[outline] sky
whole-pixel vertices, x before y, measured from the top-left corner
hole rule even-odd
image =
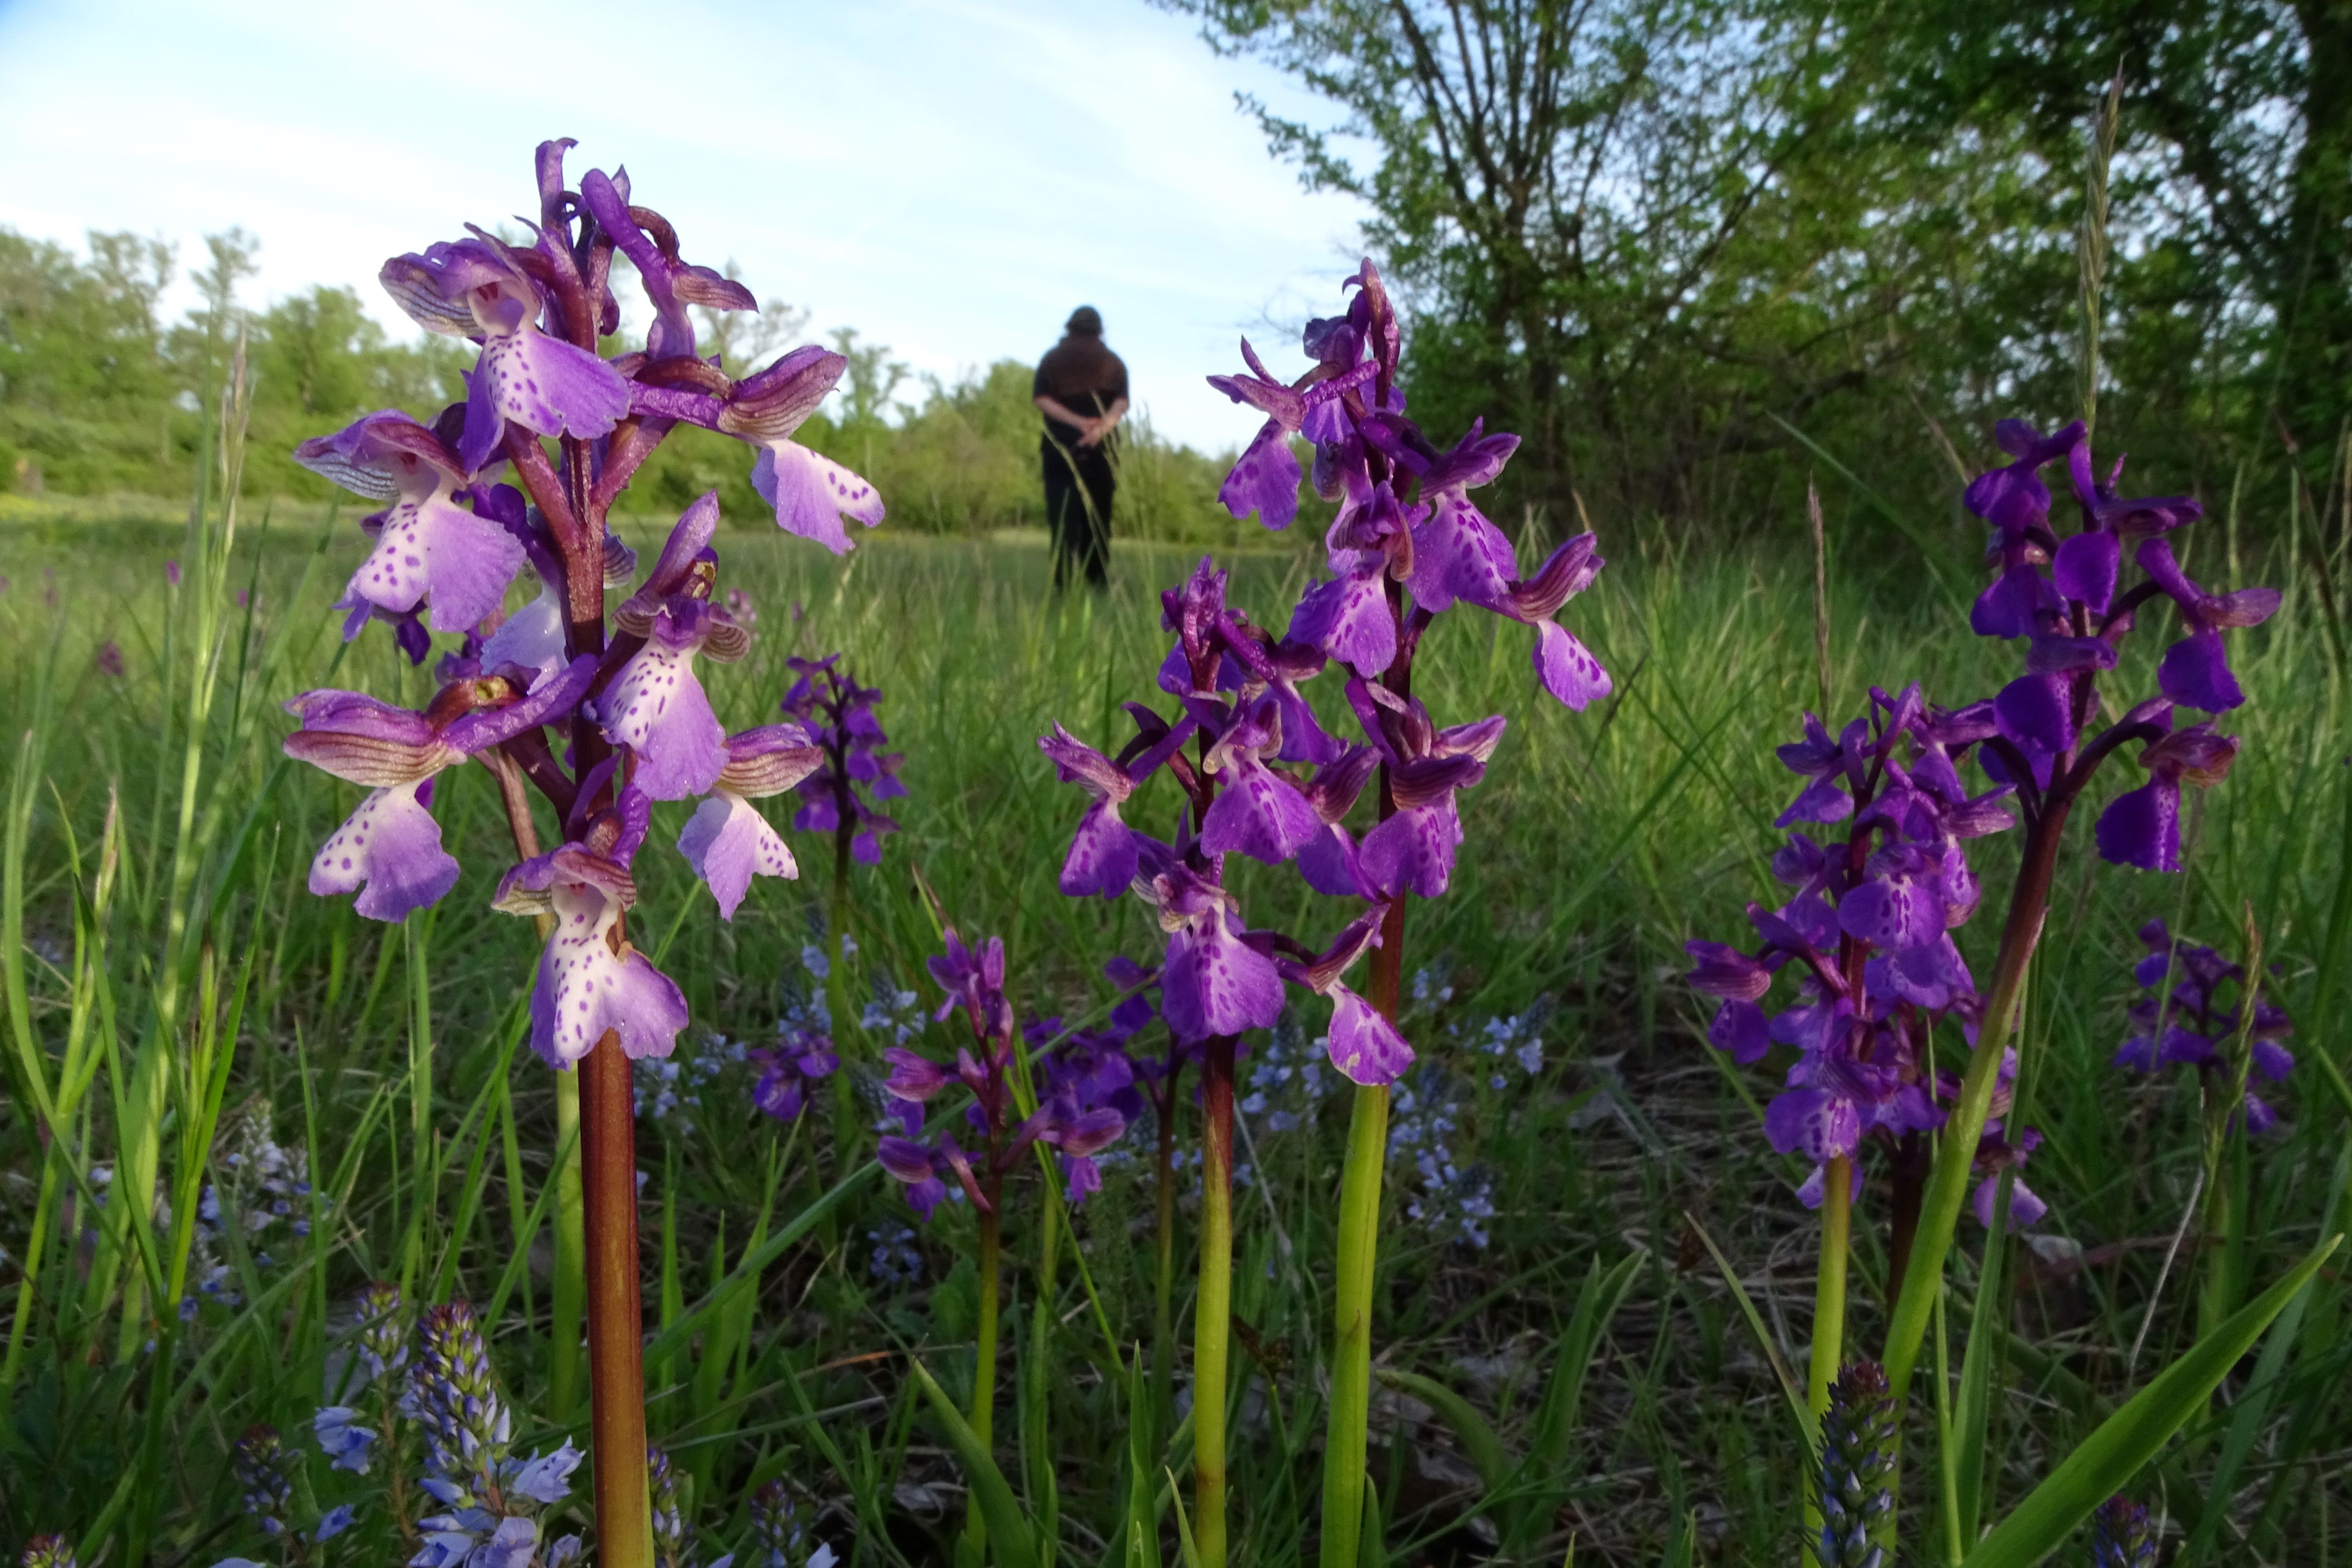
[[[1351,197],[1306,194],[1234,101],[1242,89],[1292,115],[1318,116],[1300,91],[1259,61],[1218,58],[1187,21],[1132,0],[857,0],[852,4],[471,4],[415,0],[392,8],[261,0],[0,0],[0,225],[77,247],[89,229],[158,235],[179,247],[173,312],[194,300],[184,273],[205,259],[202,235],[240,225],[262,241],[251,305],[324,284],[352,286],[396,337],[416,334],[373,281],[383,258],[533,210],[530,153],[548,135],[576,137],[572,170],[627,164],[635,198],[673,222],[688,261],[740,264],[748,288],[811,312],[804,338],[849,325],[920,373],[950,379],[1000,358],[1036,359],[1076,304],[1095,304],[1129,369],[1136,403],[1161,433],[1212,452],[1240,446],[1259,422],[1201,379],[1239,366],[1235,340],[1246,331],[1276,369],[1297,364],[1297,326],[1337,308],[1362,212]],[[578,37],[594,61],[574,71],[558,63],[559,40]]]

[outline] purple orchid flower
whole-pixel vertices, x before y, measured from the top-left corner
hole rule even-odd
[[[1980,1226],[1990,1230],[1994,1221],[2000,1173],[2004,1170],[2020,1173],[2042,1140],[2039,1130],[2024,1129],[2012,1142],[2003,1135],[2000,1118],[1989,1119],[1978,1150],[1976,1168],[1988,1173],[1972,1193],[1971,1208]],[[2015,1228],[2032,1228],[2046,1215],[2048,1205],[2024,1183],[2021,1173],[2012,1174],[2009,1224]]]
[[[691,666],[698,655],[730,663],[743,657],[750,637],[726,611],[697,599],[678,595],[649,616],[644,646],[619,672],[599,704],[608,741],[632,749],[639,762],[632,782],[655,800],[674,800],[710,791],[730,762],[727,738]]]
[[[552,915],[557,922],[541,957],[531,1003],[531,1044],[551,1067],[565,1069],[587,1056],[607,1031],[616,1032],[623,1052],[631,1058],[667,1056],[688,1016],[682,992],[639,952],[614,934],[622,915],[636,900],[625,856],[617,859],[574,842],[509,869],[501,883],[494,904],[505,913]]]
[[[626,172],[610,177],[593,169],[582,179],[581,194],[591,214],[635,268],[656,316],[647,334],[646,353],[650,360],[695,356],[697,339],[687,308],[690,305],[714,310],[757,310],[757,300],[742,285],[706,267],[688,265],[677,256],[676,234],[657,215],[628,207]]]
[[[1396,811],[1364,837],[1358,858],[1368,894],[1394,898],[1408,890],[1424,899],[1441,896],[1449,886],[1455,853],[1464,838],[1454,795],[1483,780],[1486,763],[1499,742],[1507,722],[1499,716],[1443,730],[1434,729],[1419,700],[1397,699],[1384,688],[1358,681],[1350,682],[1349,692],[1387,767]]]
[[[845,861],[873,866],[881,860],[880,838],[899,829],[897,822],[871,803],[907,795],[907,788],[898,776],[904,754],[883,750],[888,740],[876,710],[883,694],[881,689],[863,687],[848,675],[837,653],[817,661],[795,657],[786,661],[797,679],[781,703],[784,713],[803,725],[822,753],[820,763],[797,786],[803,803],[794,816],[795,829],[835,835],[837,876],[845,873]]]
[[[2185,730],[2168,746],[2171,704],[2222,713],[2244,701],[2221,633],[2258,625],[2276,611],[2281,595],[2268,587],[2210,593],[2182,574],[2166,534],[2200,517],[2201,508],[2189,498],[2119,498],[2120,460],[2104,483],[2095,483],[2086,434],[2079,421],[2045,438],[2019,422],[2001,424],[1998,437],[2016,461],[1971,483],[1967,504],[1994,528],[1990,552],[2000,574],[1976,602],[1970,624],[1981,635],[2030,640],[2026,673],[2003,689],[1990,707],[2002,746],[1989,767],[2022,790],[2030,820],[2039,816],[2041,795],[2078,792],[2099,760],[2131,738],[2155,742],[2143,759],[2155,778],[2115,803],[2102,817],[2096,841],[2105,858],[2146,868],[2177,869],[2179,784],[2217,782],[2236,750],[2202,725]],[[2162,655],[2158,681],[2161,700],[2143,703],[2098,737],[2085,739],[2084,728],[2100,710],[2095,679],[2116,666],[2116,645],[2133,626],[2138,608],[2159,596],[2172,600],[2186,634]],[[2050,523],[2051,495],[2038,470],[2063,457],[2068,465],[2083,527],[2061,542]],[[2124,590],[2119,578],[2127,542],[2145,580]]]
[[[811,1085],[836,1071],[840,1063],[831,1039],[813,1029],[803,1028],[780,1035],[773,1046],[751,1048],[746,1058],[761,1071],[751,1093],[757,1110],[777,1121],[790,1123],[800,1116]]]
[[[1056,721],[1050,735],[1039,738],[1038,746],[1055,764],[1059,781],[1079,783],[1093,798],[1081,819],[1059,876],[1059,889],[1067,896],[1113,899],[1128,891],[1137,874],[1138,848],[1133,831],[1120,819],[1120,807],[1132,793],[1133,784],[1124,769],[1076,740]]]
[[[1222,787],[1202,824],[1202,846],[1212,856],[1235,850],[1271,866],[1292,859],[1324,826],[1297,784],[1266,766],[1265,756],[1281,754],[1284,740],[1283,706],[1271,693],[1234,714],[1202,760],[1203,770],[1218,778]]]
[[[521,542],[499,523],[456,505],[453,496],[465,482],[467,470],[432,432],[394,409],[365,416],[334,435],[302,442],[293,453],[298,462],[348,489],[391,505],[382,516],[372,554],[352,579],[338,607],[350,609],[344,640],[354,638],[373,610],[402,616],[429,603],[433,631],[464,632],[498,610],[525,556]]]
[[[969,948],[952,927],[945,931],[946,953],[929,960],[929,970],[946,995],[936,1015],[941,1020],[961,1010],[971,1030],[972,1041],[950,1067],[901,1046],[883,1052],[892,1070],[884,1086],[887,1093],[914,1109],[906,1134],[883,1137],[877,1153],[885,1169],[907,1188],[909,1202],[927,1221],[952,1178],[981,1212],[996,1214],[1003,1182],[1036,1142],[1055,1148],[1066,1160],[1087,1161],[1123,1133],[1127,1119],[1114,1104],[1082,1102],[1076,1082],[1053,1083],[1034,1113],[1014,1123],[1013,1011],[1004,992],[1004,949],[997,937]],[[964,1119],[982,1145],[975,1154],[967,1154],[952,1135],[943,1132],[928,1146],[914,1140],[923,1106],[959,1083],[971,1093]]]
[[[2292,1022],[2283,1009],[2257,995],[2250,1026],[2244,1019],[2245,970],[2210,948],[2173,936],[2162,918],[2149,921],[2137,934],[2148,952],[2136,966],[2135,978],[2147,994],[2136,1000],[2126,1014],[2136,1031],[2113,1056],[2112,1065],[2146,1077],[2169,1066],[2192,1066],[2211,1089],[2226,1096],[2234,1086],[2230,1047],[2243,1027],[2248,1038],[2247,1066],[2251,1079],[2271,1085],[2283,1081],[2294,1066],[2294,1056],[2280,1042],[2293,1035]],[[2258,1135],[2276,1124],[2276,1110],[2250,1086],[2243,1100],[2244,1126]],[[2234,986],[2236,994],[2230,1005],[2223,1005],[2221,992]]]
[[[2094,833],[2101,856],[2112,863],[2160,871],[2179,871],[2181,868],[2179,826],[2180,787],[2184,782],[2209,788],[2224,779],[2240,749],[2237,739],[2217,735],[2209,722],[2161,735],[2145,747],[2138,761],[2150,775],[2147,784],[2117,797],[2102,812]]]
[[[1283,998],[1281,976],[1272,959],[1249,942],[1234,896],[1219,885],[1214,869],[1201,871],[1155,841],[1146,841],[1151,894],[1169,938],[1161,973],[1162,1015],[1171,1031],[1181,1038],[1196,1041],[1271,1026],[1280,1014]]]
[[[1974,915],[1981,892],[1962,845],[2014,825],[2005,784],[1971,795],[1958,769],[1998,731],[1981,708],[1952,714],[1928,710],[1916,685],[1892,695],[1873,688],[1869,711],[1835,733],[1807,713],[1804,740],[1779,747],[1780,761],[1805,783],[1779,822],[1845,826],[1845,839],[1824,844],[1793,831],[1771,868],[1791,894],[1777,910],[1752,903],[1747,912],[1762,946],[1753,953],[1717,942],[1690,942],[1692,987],[1718,1000],[1707,1039],[1743,1066],[1759,1062],[1776,1041],[1799,1047],[1783,1092],[1768,1107],[1767,1133],[1780,1151],[1810,1156],[1817,1167],[1799,1192],[1803,1202],[1818,1204],[1825,1163],[1876,1142],[1901,1152],[1943,1120],[1920,1065],[1927,1033],[1948,1017],[1972,1026],[1978,1002],[1973,980],[1950,933]],[[1769,1015],[1761,1004],[1783,971],[1798,975],[1794,1005]]]
[[[730,921],[755,874],[793,879],[799,872],[791,850],[750,802],[788,791],[821,763],[824,755],[797,724],[778,724],[740,732],[726,741],[728,761],[715,780],[710,796],[702,802],[681,833],[677,846],[717,899],[722,919]]]
[[[436,334],[475,339],[484,346],[468,381],[468,400],[457,452],[467,473],[478,472],[499,448],[508,420],[542,436],[588,439],[609,435],[631,407],[628,378],[593,354],[539,327],[548,303],[511,251],[495,239],[478,237],[393,258],[380,270],[380,281],[414,321]]]
[[[1378,271],[1368,259],[1344,285],[1353,291],[1346,316],[1309,322],[1301,347],[1316,365],[1294,386],[1274,378],[1245,342],[1249,375],[1210,378],[1212,385],[1270,416],[1226,480],[1221,497],[1237,519],[1255,510],[1269,528],[1286,527],[1297,509],[1297,469],[1288,439],[1301,434],[1315,444],[1314,479],[1318,493],[1341,504],[1325,541],[1332,576],[1310,586],[1291,622],[1287,636],[1372,679],[1412,648],[1431,617],[1464,602],[1536,627],[1533,665],[1543,689],[1577,711],[1613,689],[1599,659],[1554,618],[1568,600],[1589,586],[1603,565],[1589,533],[1562,544],[1532,576],[1521,579],[1512,546],[1471,500],[1469,491],[1494,482],[1518,445],[1516,436],[1486,433],[1479,421],[1451,449],[1435,447],[1405,414],[1396,380],[1402,336]],[[1407,616],[1390,601],[1390,586],[1401,584],[1413,606]]]
[[[433,779],[438,773],[477,752],[570,715],[594,675],[595,660],[585,657],[526,695],[503,678],[453,684],[423,713],[393,708],[362,694],[324,689],[304,693],[285,704],[302,724],[284,743],[286,753],[371,790],[357,809],[324,844],[310,866],[309,890],[322,897],[357,890],[356,911],[365,918],[394,922],[440,900],[458,879],[459,864],[442,848],[438,826],[430,811]]]
[[[841,355],[812,345],[798,349],[737,384],[717,427],[761,447],[751,476],[754,489],[772,508],[780,529],[823,544],[838,555],[854,548],[840,520],[847,516],[870,528],[883,521],[886,509],[876,489],[852,470],[789,438],[836,384],[847,363]]]

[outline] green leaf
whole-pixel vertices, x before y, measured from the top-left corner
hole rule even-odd
[[[1197,1547],[1181,1499],[1181,1494],[1172,1471],[1167,1472],[1170,1490],[1175,1512],[1180,1544],[1184,1568],[1201,1568]]]
[[[2000,1173],[1995,1207],[2002,1226],[1988,1237],[1976,1300],[1979,1308],[1971,1314],[1952,1424],[1955,1450],[1952,1470],[1959,1541],[1977,1538],[1983,1512],[1983,1482],[1992,1394],[1992,1368],[2007,1329],[2000,1311],[2002,1270],[2008,1250],[2004,1237],[2014,1180],[2013,1172],[2004,1169]]]
[[[1124,1551],[1119,1559],[1125,1568],[1160,1568],[1151,1447],[1154,1419],[1143,1353],[1139,1345],[1126,1380],[1129,1476],[1126,1506]]]
[[[2300,1293],[2278,1318],[2277,1330],[2266,1342],[2248,1385],[2234,1403],[2230,1424],[2207,1493],[2207,1508],[2181,1557],[2191,1565],[2206,1563],[2218,1541],[2228,1504],[2236,1492],[2239,1475],[2271,1418],[2272,1408],[2287,1369],[2286,1363],[2299,1338],[2309,1298]],[[2352,1184],[2352,1145],[2339,1152],[2320,1227],[2323,1235],[2335,1227],[2347,1184]]]
[[[1965,1558],[1964,1568],[2026,1568],[2056,1549],[2099,1504],[2123,1488],[2179,1427],[2200,1411],[2222,1379],[2309,1281],[2342,1240],[2341,1235],[2326,1239],[2287,1276],[2214,1329],[2094,1432]]]
[[[999,1568],[1035,1568],[1035,1549],[1029,1523],[993,1458],[953,1404],[919,1360],[910,1360],[910,1367],[949,1443],[962,1466],[971,1492],[983,1518]]]
[[[1488,1493],[1497,1490],[1507,1479],[1511,1465],[1499,1439],[1492,1428],[1463,1397],[1433,1379],[1405,1371],[1380,1367],[1375,1373],[1380,1381],[1426,1404],[1457,1437]]]
[[[1386,1568],[1387,1561],[1377,1482],[1367,1473],[1363,1486],[1363,1508],[1358,1554],[1359,1568]]]
[[[1536,1434],[1530,1447],[1530,1461],[1553,1470],[1567,1461],[1570,1442],[1580,1414],[1581,1394],[1594,1354],[1620,1307],[1630,1291],[1643,1254],[1636,1250],[1604,1273],[1598,1258],[1594,1260],[1569,1323],[1556,1348],[1552,1374],[1539,1409]]]

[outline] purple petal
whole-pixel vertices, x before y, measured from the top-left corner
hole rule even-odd
[[[2071,746],[2075,736],[2066,703],[2067,682],[2056,678],[2027,675],[2011,682],[1995,697],[1995,712],[2002,735],[2029,752],[2062,753]]]
[[[1769,1142],[1782,1154],[1801,1153],[1818,1164],[1838,1155],[1850,1155],[1857,1150],[1862,1131],[1859,1111],[1852,1101],[1822,1089],[1801,1089],[1785,1091],[1771,1101],[1766,1111],[1765,1125]]]
[[[1059,876],[1059,889],[1067,896],[1115,899],[1127,891],[1137,875],[1139,849],[1133,831],[1120,820],[1117,801],[1105,797],[1091,803],[1083,816]]]
[[[508,585],[523,566],[523,544],[505,530],[436,495],[416,500],[403,500],[390,510],[373,552],[348,584],[346,595],[394,614],[409,611],[429,597],[431,628],[443,633],[467,631],[501,606]]]
[[[1271,866],[1287,861],[1322,831],[1324,824],[1295,785],[1256,762],[1236,758],[1232,775],[1202,819],[1202,846],[1212,855],[1237,851]]]
[[[1768,1023],[1760,1008],[1751,1001],[1727,1000],[1717,1011],[1709,1026],[1708,1040],[1713,1047],[1727,1053],[1738,1065],[1753,1065],[1768,1052],[1770,1044]]]
[[[1685,951],[1696,962],[1696,967],[1685,979],[1697,990],[1728,1000],[1752,1002],[1765,994],[1771,985],[1771,973],[1760,963],[1745,952],[1723,943],[1706,941],[1686,942]]]
[[[730,921],[755,874],[793,879],[798,869],[789,848],[756,808],[740,796],[721,792],[702,802],[679,836],[677,847],[714,894],[723,920]]]
[[[1612,693],[1612,680],[1601,665],[1576,637],[1549,619],[1536,622],[1537,640],[1533,654],[1534,666],[1544,689],[1572,710],[1580,711],[1591,701]]]
[[[675,648],[657,634],[632,657],[601,700],[604,731],[614,744],[629,746],[637,754],[635,784],[654,800],[680,799],[709,792],[729,763],[726,736],[692,668],[695,644]]]
[[[1163,975],[1162,1015],[1173,1034],[1181,1040],[1199,1040],[1272,1026],[1280,1015],[1283,996],[1281,978],[1272,961],[1227,931],[1221,913],[1213,910],[1195,924],[1174,932],[1169,943]]]
[[[470,383],[459,457],[470,472],[479,470],[498,450],[503,436],[503,421],[510,420],[543,437],[568,435],[584,439],[607,436],[629,409],[629,380],[597,356],[542,332],[527,322],[510,333],[488,338]]]
[[[2242,706],[2244,695],[2229,665],[2224,642],[2219,632],[2208,629],[2196,632],[2171,646],[2163,656],[2158,671],[2158,686],[2163,695],[2179,705],[2219,713]]]
[[[1457,600],[1498,611],[1517,574],[1517,562],[1510,546],[1500,531],[1469,502],[1451,494],[1440,494],[1428,518],[1412,530],[1413,568],[1405,584],[1419,606],[1435,613],[1449,609]]]
[[[632,1058],[667,1056],[689,1016],[679,988],[631,946],[614,952],[609,937],[622,912],[621,902],[593,885],[558,882],[551,891],[557,926],[541,957],[531,1004],[533,1046],[551,1067],[563,1068],[585,1058],[608,1030],[616,1032],[624,1053]]]
[[[1277,531],[1286,528],[1297,515],[1300,478],[1298,463],[1289,445],[1289,435],[1277,420],[1269,420],[1262,426],[1223,481],[1217,497],[1234,519],[1246,521],[1255,511],[1265,527]]]
[[[1347,753],[1347,744],[1326,731],[1307,703],[1290,680],[1276,680],[1269,689],[1281,712],[1283,742],[1276,757],[1282,761],[1322,765],[1335,761]]]
[[[425,780],[372,791],[314,858],[309,876],[309,890],[320,897],[360,890],[354,908],[363,918],[396,923],[414,910],[433,905],[459,879],[460,865],[442,847],[438,826],[420,795]]]
[[[1843,778],[1842,773],[1828,773],[1813,779],[1775,821],[1775,826],[1785,827],[1799,822],[1833,824],[1852,816],[1853,809],[1852,795],[1843,785]]]
[[[933,1162],[929,1152],[908,1139],[893,1135],[884,1135],[877,1142],[877,1158],[887,1173],[902,1183],[913,1184],[931,1180],[934,1173]]]
[[[778,439],[764,446],[751,476],[755,490],[773,507],[778,526],[786,531],[815,541],[839,555],[854,548],[840,521],[845,515],[870,528],[884,521],[885,505],[872,485],[843,466],[788,439]]]
[[[1978,635],[2007,638],[2027,636],[2036,629],[2036,611],[2058,608],[2055,595],[2037,566],[2021,563],[2009,569],[1979,595],[1971,611],[1970,626]]]
[[[1307,643],[1365,676],[1382,674],[1394,659],[1397,647],[1396,624],[1379,574],[1349,574],[1310,586],[1295,611],[1287,633],[1288,640]]]
[[[538,595],[529,604],[507,617],[481,646],[481,668],[490,672],[510,664],[545,676],[563,667],[565,644],[564,604],[558,587],[545,583]]]
[[[1399,811],[1368,833],[1359,851],[1361,873],[1373,888],[1392,897],[1409,889],[1423,898],[1439,897],[1447,889],[1455,850],[1463,840],[1457,814],[1449,803]]]
[[[2073,535],[2061,543],[2053,560],[2053,574],[2057,592],[2066,599],[2083,601],[2092,611],[2104,614],[2111,604],[2119,572],[2121,542],[2116,534],[2101,530]]]
[[[1837,906],[1841,927],[1847,934],[1884,949],[1900,949],[1922,941],[1930,928],[1938,934],[1942,930],[1940,900],[1909,880],[1871,879],[1864,881],[1846,894]]]
[[[1329,824],[1300,851],[1297,863],[1302,877],[1316,891],[1333,897],[1369,897],[1357,847],[1345,828]]]
[[[1414,1059],[1414,1053],[1394,1026],[1362,998],[1344,985],[1333,985],[1334,1012],[1328,1037],[1328,1055],[1333,1066],[1354,1083],[1370,1087],[1394,1084]]]
[[[2111,863],[2168,872],[2179,871],[2179,788],[2178,783],[2160,776],[2111,802],[2097,820],[2095,836],[2100,857]]]

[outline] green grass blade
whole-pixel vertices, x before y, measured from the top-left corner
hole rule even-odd
[[[870,1160],[849,1173],[738,1264],[728,1279],[684,1311],[648,1342],[644,1353],[647,1365],[677,1352],[700,1326],[706,1316],[726,1306],[738,1291],[749,1289],[766,1267],[806,1235],[881,1171],[878,1163]]]
[[[2299,1292],[2279,1316],[2276,1330],[2266,1342],[2248,1385],[2232,1408],[2231,1420],[2207,1494],[2207,1508],[2181,1559],[2190,1565],[2206,1563],[2217,1542],[2241,1473],[2268,1423],[2290,1356],[2298,1342],[2310,1294]],[[2336,1227],[2347,1182],[2352,1182],[2352,1145],[2340,1152],[2335,1168],[2328,1202],[2319,1227],[2324,1236]]]
[[[998,1466],[961,1413],[919,1360],[912,1360],[909,1366],[948,1442],[963,1468],[973,1499],[987,1523],[989,1545],[1000,1568],[1036,1568],[1035,1548],[1029,1523]]]
[[[1685,1211],[1685,1217],[1717,1265],[1782,1389],[1807,1454],[1819,1452],[1819,1426],[1807,1405],[1803,1386],[1797,1381],[1752,1300],[1713,1237],[1695,1215]]]
[[[2095,1431],[1967,1556],[1963,1568],[2029,1568],[2056,1549],[2099,1504],[2123,1488],[2179,1427],[2199,1414],[2228,1372],[2308,1283],[2342,1240],[2341,1235],[2322,1241],[2293,1271],[2211,1331]]]

